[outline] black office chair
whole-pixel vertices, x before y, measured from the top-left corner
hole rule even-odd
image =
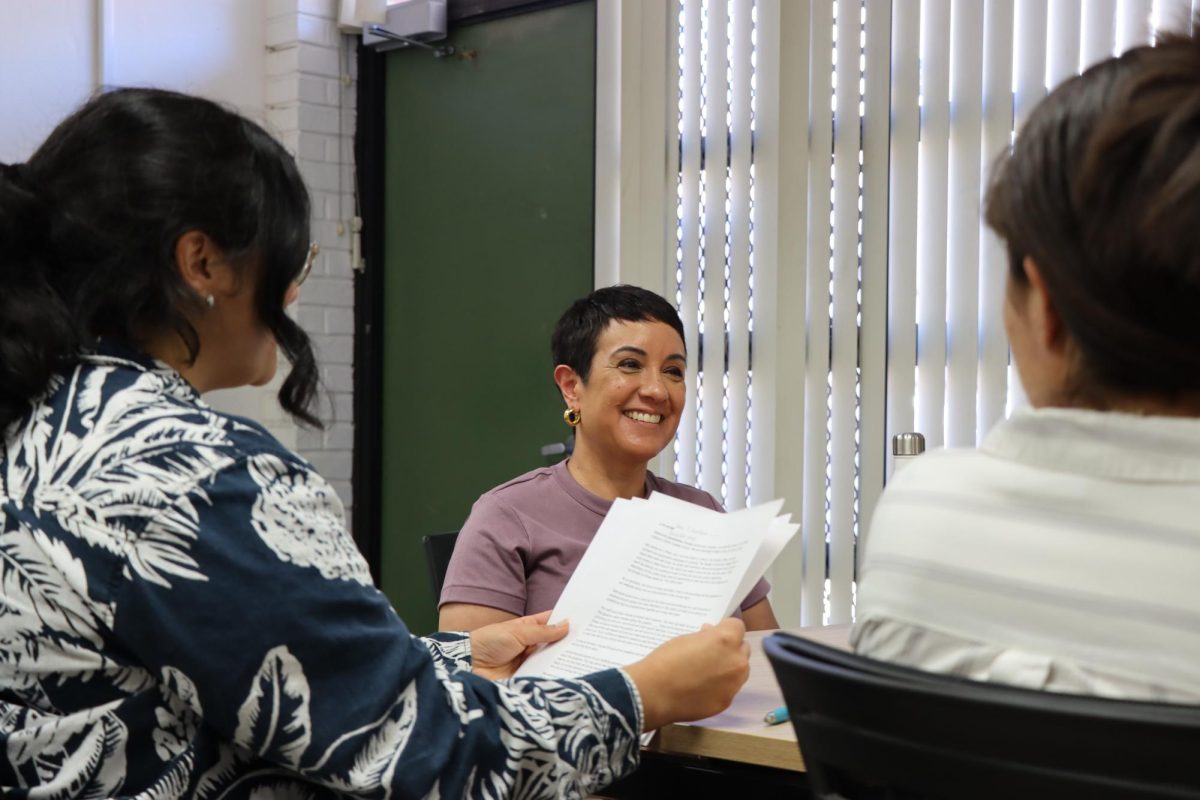
[[[815,796],[827,798],[1089,798],[1200,798],[1200,707],[1116,700],[1027,690],[923,672],[869,659],[786,634],[773,634],[763,644],[782,689]]]
[[[434,596],[435,607],[440,601],[440,597],[445,577],[458,535],[458,531],[427,535],[422,538],[422,542],[426,555],[427,564]]]

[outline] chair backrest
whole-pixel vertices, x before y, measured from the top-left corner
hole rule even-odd
[[[1115,700],[1021,689],[929,673],[872,660],[787,634],[773,634],[763,644],[782,689],[814,792],[818,797],[869,798],[1200,798],[1200,707]]]
[[[458,535],[458,531],[427,535],[422,538],[422,543],[425,551],[435,605],[440,602],[440,597],[445,577]]]

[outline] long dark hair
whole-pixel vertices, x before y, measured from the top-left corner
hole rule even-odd
[[[1036,262],[1065,327],[1078,348],[1078,372],[1068,390],[1077,397],[1102,401],[1106,395],[1191,392],[1200,389],[1200,326],[1195,322],[1200,305],[1200,42],[1185,35],[1165,35],[1153,46],[1139,47],[1102,62],[1059,86],[1037,106],[1018,136],[1012,152],[1000,159],[987,198],[986,222],[1007,242],[1013,282],[1024,285],[1023,259],[1028,255]]]
[[[198,309],[198,298],[185,285],[175,265],[175,245],[180,235],[196,229],[206,234],[238,265],[257,264],[256,310],[293,367],[278,393],[281,406],[297,420],[319,427],[312,409],[319,379],[308,335],[284,313],[284,297],[303,264],[309,244],[309,198],[292,156],[258,125],[210,101],[160,89],[122,89],[99,94],[62,122],[24,165],[0,165],[0,433],[29,410],[30,402],[45,391],[54,373],[69,368],[100,336],[134,347],[150,332],[175,331],[194,360],[201,344],[184,311]]]

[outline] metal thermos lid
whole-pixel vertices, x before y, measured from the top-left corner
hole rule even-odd
[[[907,432],[894,435],[892,441],[892,451],[894,456],[914,456],[923,453],[925,449],[925,438],[922,434],[915,432]]]

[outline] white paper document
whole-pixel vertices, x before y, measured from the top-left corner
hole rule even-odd
[[[798,529],[787,517],[777,516],[782,500],[725,514],[657,493],[648,499],[616,500],[557,602],[550,621],[570,620],[570,631],[564,639],[532,654],[516,674],[576,677],[610,667],[636,662],[667,640],[730,616]]]

